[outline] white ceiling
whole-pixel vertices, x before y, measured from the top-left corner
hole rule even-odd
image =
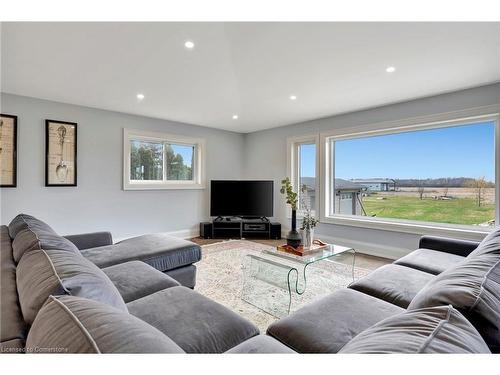
[[[2,91],[10,93],[172,120],[245,133],[336,114],[500,81],[500,23],[145,23],[2,23],[1,63]],[[194,50],[187,50],[183,45],[187,39],[195,43]],[[384,70],[391,64],[398,69],[390,75]],[[140,103],[136,98],[136,93],[144,93],[145,99]],[[298,100],[290,101],[289,95],[296,95]],[[233,114],[238,114],[239,120],[232,120]]]

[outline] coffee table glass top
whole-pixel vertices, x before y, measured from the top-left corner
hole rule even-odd
[[[276,248],[263,250],[262,253],[267,254],[278,257],[306,264],[310,264],[351,251],[354,249],[338,245],[329,244],[327,248],[317,252],[302,256],[296,255],[278,250]]]

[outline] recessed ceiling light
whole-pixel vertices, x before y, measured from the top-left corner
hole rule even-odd
[[[388,73],[392,73],[396,71],[396,68],[393,66],[389,66],[386,68],[386,72]]]
[[[292,95],[288,98],[290,98],[291,101],[292,99],[292,101],[297,99],[297,96],[296,95]]]
[[[142,101],[145,97],[145,95],[141,93],[140,93],[136,95],[137,99],[140,101]]]
[[[193,49],[195,45],[194,42],[190,41],[186,41],[184,44],[184,46],[188,49]]]
[[[236,114],[232,116],[233,121],[234,120],[237,120],[238,118],[238,114],[237,116]]]

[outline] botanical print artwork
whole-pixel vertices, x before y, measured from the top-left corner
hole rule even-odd
[[[16,186],[16,145],[17,117],[8,115],[0,115],[0,186],[5,187],[12,187]]]
[[[67,185],[72,186],[76,185],[76,124],[46,120],[47,145],[46,176],[46,186],[54,186]]]

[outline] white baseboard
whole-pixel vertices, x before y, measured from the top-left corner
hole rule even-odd
[[[200,235],[199,228],[193,228],[191,229],[186,229],[177,231],[167,232],[166,234],[170,235],[171,236],[180,238],[185,239],[189,239],[197,237]]]
[[[330,243],[334,243],[342,246],[346,246],[354,248],[357,252],[365,254],[391,259],[398,259],[410,253],[412,251],[407,249],[392,246],[376,244],[367,242],[349,239],[334,237],[323,235],[317,235],[324,241]]]
[[[189,239],[197,237],[200,235],[199,228],[194,228],[190,229],[186,229],[177,231],[166,232],[162,232],[173,237],[175,237],[185,239]],[[141,235],[139,234],[135,235],[132,235],[123,237],[119,237],[113,238],[113,242],[115,243],[128,239]]]

